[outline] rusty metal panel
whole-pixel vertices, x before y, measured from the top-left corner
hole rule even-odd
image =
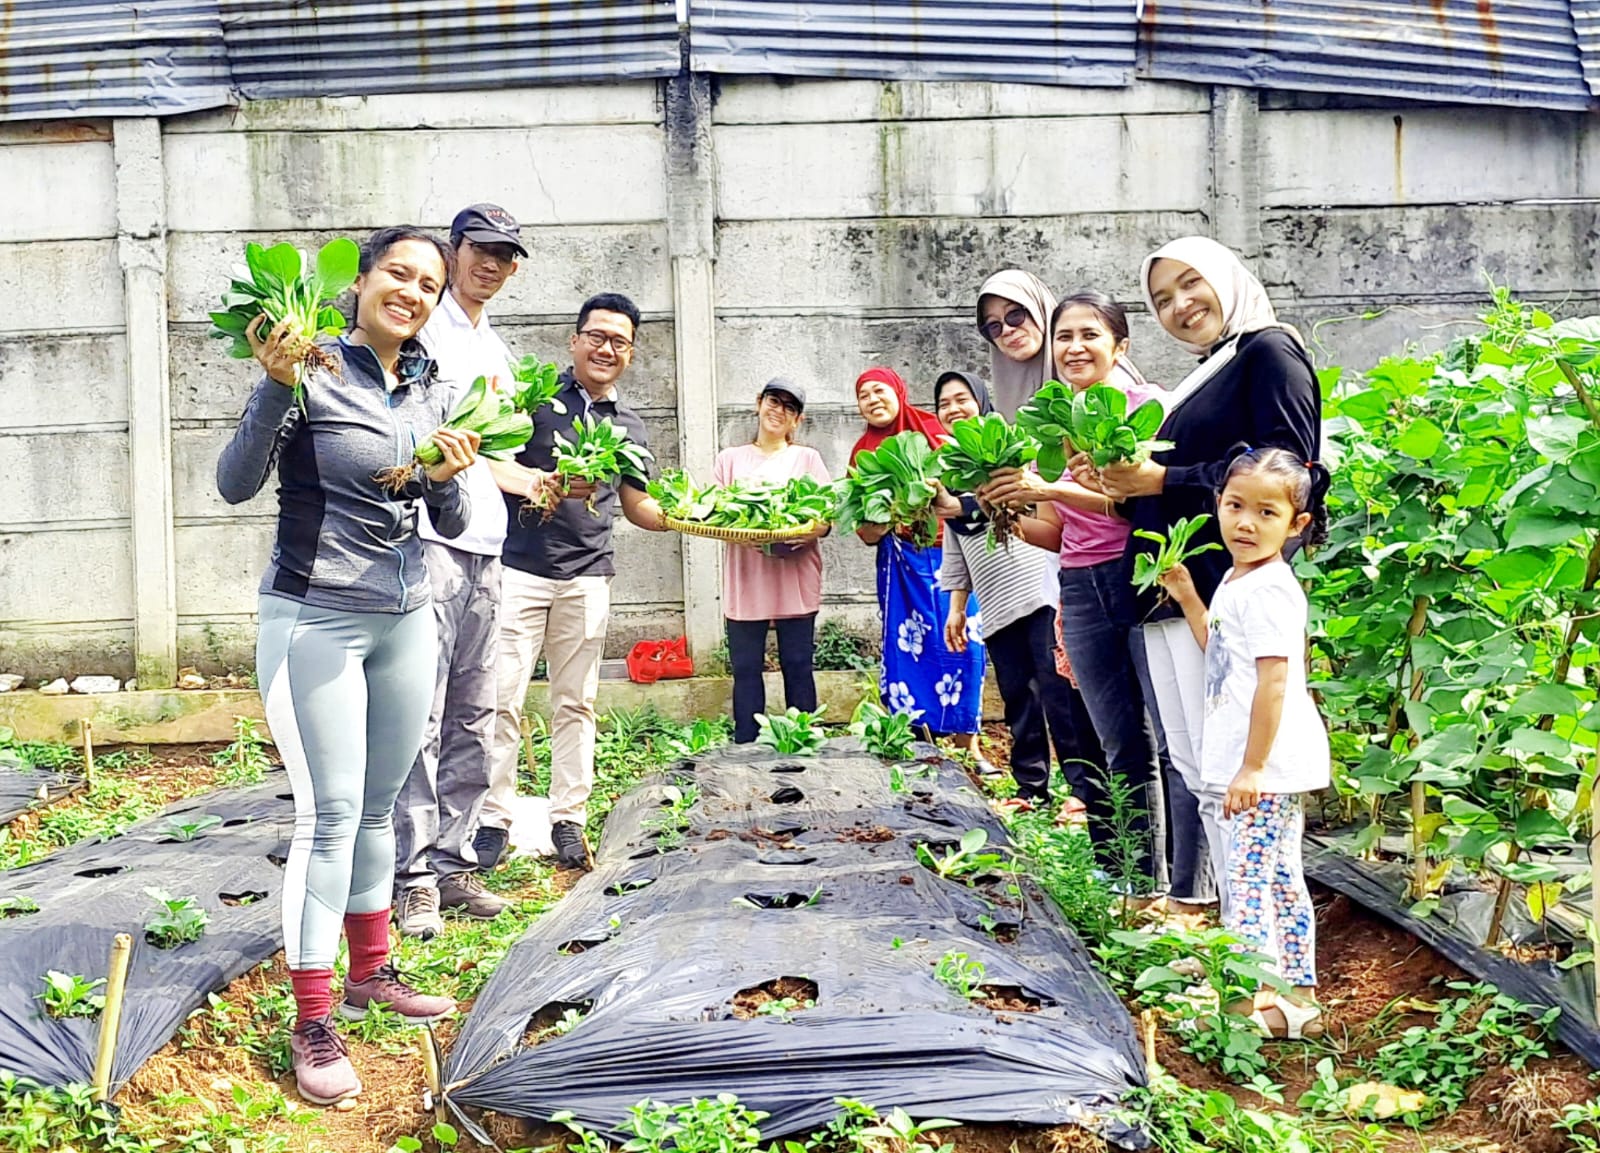
[[[1570,11],[1577,37],[1584,76],[1592,95],[1600,95],[1600,0],[1569,0]]]
[[[82,116],[127,116],[172,114],[216,107],[228,102],[230,82],[216,0],[142,0],[137,4],[74,0],[7,0],[0,8],[0,121]]]
[[[305,0],[220,0],[224,32],[235,85],[242,96],[253,98],[317,97],[417,91],[487,89],[565,81],[595,81],[666,76],[678,72],[680,55],[674,0],[350,0],[328,3]]]
[[[1156,78],[1273,89],[1585,111],[1590,104],[1574,23],[1577,5],[1598,6],[1600,0],[1561,0],[1396,0],[1378,5],[1369,0],[1143,0],[1139,32],[1140,75]]]
[[[697,71],[743,74],[919,80],[961,80],[1121,86],[1130,82],[1135,57],[1135,0],[1008,0],[1004,3],[931,0],[916,2],[849,2],[837,0],[689,0],[691,67]]]

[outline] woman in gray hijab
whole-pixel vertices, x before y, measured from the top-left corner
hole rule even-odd
[[[981,335],[990,345],[993,408],[1010,420],[1044,383],[1051,379],[1054,370],[1047,334],[1048,320],[1057,305],[1051,290],[1034,274],[1018,269],[1008,269],[990,276],[981,287],[977,305],[977,323]]]

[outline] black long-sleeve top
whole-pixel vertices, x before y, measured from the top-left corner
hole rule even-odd
[[[1208,605],[1232,561],[1222,544],[1217,517],[1217,492],[1237,446],[1285,448],[1307,462],[1320,459],[1321,398],[1313,366],[1303,347],[1285,329],[1273,328],[1241,335],[1234,358],[1169,413],[1158,435],[1176,445],[1152,458],[1167,469],[1162,493],[1133,500],[1128,509],[1133,528],[1166,533],[1181,518],[1207,514],[1212,518],[1191,540],[1191,548],[1210,541],[1220,547],[1185,562],[1201,597]],[[1140,619],[1155,620],[1180,614],[1170,600],[1159,603],[1159,589],[1140,596]],[[1129,541],[1135,554],[1155,554],[1157,545],[1136,535]]]

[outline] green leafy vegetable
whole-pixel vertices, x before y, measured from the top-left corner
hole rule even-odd
[[[1145,553],[1136,557],[1132,583],[1143,592],[1155,587],[1160,577],[1191,557],[1222,548],[1215,542],[1209,542],[1190,550],[1187,546],[1192,537],[1212,518],[1203,514],[1192,518],[1182,518],[1172,526],[1170,539],[1159,533],[1136,529],[1134,535],[1158,543],[1159,549],[1155,558]]]
[[[222,294],[222,310],[209,313],[213,325],[210,336],[230,340],[229,356],[247,360],[254,355],[245,332],[262,313],[268,318],[261,334],[286,319],[293,334],[309,343],[319,336],[337,336],[345,330],[345,318],[331,302],[353,285],[359,270],[360,251],[354,241],[343,237],[332,240],[318,251],[314,268],[308,269],[305,253],[286,242],[267,248],[255,243],[246,244],[246,265],[234,267],[229,290]],[[303,382],[305,365],[332,367],[334,362],[325,352],[312,346],[296,374],[294,393],[297,403],[304,407]]]
[[[826,736],[819,723],[822,711],[806,712],[790,706],[784,714],[754,714],[759,730],[756,743],[767,746],[780,753],[807,756],[817,755],[824,742]]]
[[[517,410],[531,417],[547,405],[559,413],[566,414],[566,407],[555,397],[561,388],[559,366],[554,363],[542,363],[534,356],[524,356],[513,368],[513,378],[521,387],[513,396],[512,403]]]
[[[630,439],[625,430],[614,424],[609,417],[595,418],[592,414],[583,417],[572,427],[576,437],[570,441],[559,433],[555,435],[556,475],[566,482],[581,481],[598,485],[615,483],[624,475],[643,481],[647,480],[648,462],[654,458],[648,449]],[[586,503],[591,513],[596,513],[592,496]]]
[[[952,492],[973,492],[987,482],[995,471],[1004,468],[1019,468],[1033,460],[1038,450],[1038,443],[1025,432],[1008,424],[1001,415],[991,414],[957,420],[950,427],[951,441],[940,449],[938,455],[942,483]],[[987,545],[992,550],[997,542],[1009,549],[1017,514],[1008,508],[996,507],[991,511]]]
[[[795,477],[781,485],[731,483],[724,486],[698,487],[684,470],[668,470],[647,486],[648,493],[658,501],[667,517],[721,527],[772,531],[830,522],[834,503],[832,486],[808,476]]]
[[[1036,467],[1047,481],[1056,481],[1065,470],[1069,444],[1072,451],[1088,453],[1097,468],[1116,462],[1140,463],[1156,452],[1174,447],[1172,442],[1154,438],[1166,416],[1160,400],[1148,400],[1130,415],[1127,410],[1127,395],[1115,388],[1100,383],[1080,392],[1055,380],[1045,384],[1017,414],[1017,425],[1040,442]]]
[[[480,439],[478,455],[495,460],[507,460],[524,446],[533,433],[532,418],[515,408],[511,399],[488,387],[487,377],[480,376],[475,380],[442,427],[450,430],[478,432]],[[403,490],[418,468],[432,468],[443,462],[443,453],[431,436],[415,448],[412,463],[381,471],[374,478],[391,492],[397,493]]]
[[[938,456],[921,433],[907,430],[885,440],[877,449],[860,452],[845,478],[837,484],[836,522],[843,531],[852,531],[863,524],[882,524],[908,528],[919,545],[931,545],[938,537],[938,524],[931,507],[939,469]]]

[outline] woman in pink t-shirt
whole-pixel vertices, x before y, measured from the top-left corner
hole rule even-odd
[[[768,627],[775,628],[787,706],[815,712],[817,699],[813,667],[815,622],[821,598],[822,562],[817,540],[828,531],[824,526],[815,536],[801,541],[768,547],[728,544],[723,566],[723,604],[733,684],[734,739],[736,743],[753,743],[759,730],[754,715],[765,711],[764,661]],[[786,379],[774,378],[762,388],[757,402],[758,431],[753,443],[724,448],[714,461],[713,482],[721,487],[733,483],[779,486],[798,476],[809,475],[826,484],[831,480],[816,449],[792,443],[803,416],[804,390]]]
[[[1148,674],[1137,620],[1127,544],[1131,527],[1108,498],[1077,485],[1068,475],[1050,484],[1034,473],[1009,473],[984,490],[987,500],[1006,503],[1037,503],[1036,514],[1022,519],[1022,532],[1029,543],[1059,551],[1061,588],[1060,631],[1074,677],[1105,753],[1108,771],[1134,790],[1133,830],[1143,838],[1141,871],[1153,887],[1160,873],[1150,835],[1151,787],[1156,777],[1157,753],[1145,707]],[[1085,292],[1063,299],[1050,318],[1051,345],[1057,378],[1080,392],[1102,382],[1127,394],[1129,411],[1162,393],[1147,383],[1128,358],[1129,334],[1124,308],[1101,293]],[[1113,839],[1112,812],[1103,788],[1095,781],[1083,799],[1089,812],[1091,835],[1098,848],[1107,849]]]

